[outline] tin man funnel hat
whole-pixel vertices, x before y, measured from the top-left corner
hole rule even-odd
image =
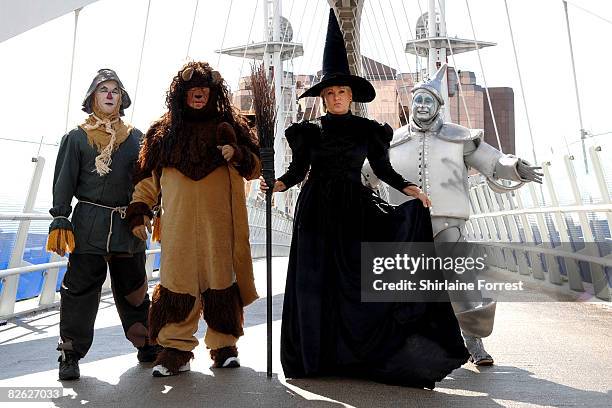
[[[444,105],[444,100],[442,96],[442,81],[444,80],[447,69],[447,65],[445,62],[436,72],[433,77],[433,78],[416,84],[414,88],[410,91],[413,93],[418,90],[423,89],[428,91],[434,95],[440,105]]]

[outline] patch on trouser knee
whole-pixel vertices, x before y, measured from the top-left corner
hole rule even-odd
[[[148,284],[146,279],[141,286],[124,297],[129,304],[135,307],[140,306],[143,302],[147,293],[148,288]]]
[[[243,306],[238,286],[235,282],[229,288],[223,289],[208,289],[202,294],[203,312],[203,316],[208,326],[218,332],[225,334],[230,334],[236,337],[244,335],[243,328],[244,319],[243,314]]]
[[[56,350],[59,351],[75,351],[73,347],[73,343],[72,340],[68,339],[65,340],[60,337],[60,338],[58,342]]]
[[[142,323],[138,322],[131,325],[126,333],[126,338],[136,347],[141,347],[146,345],[148,336],[148,330]]]
[[[151,301],[151,306],[149,312],[149,337],[151,342],[155,342],[162,327],[170,323],[178,323],[187,319],[195,304],[196,299],[193,295],[176,293],[169,290],[158,284],[153,293]]]

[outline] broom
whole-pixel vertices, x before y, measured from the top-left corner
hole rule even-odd
[[[259,138],[263,178],[268,187],[266,194],[266,255],[267,279],[267,377],[272,378],[272,228],[272,194],[275,181],[274,166],[274,137],[276,114],[274,87],[267,79],[266,72],[263,64],[251,65],[251,84],[257,131]]]

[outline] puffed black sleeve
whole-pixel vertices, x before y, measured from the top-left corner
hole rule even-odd
[[[308,140],[313,137],[312,133],[318,131],[314,125],[307,123],[294,123],[285,130],[285,136],[292,151],[292,160],[286,173],[277,179],[283,182],[287,189],[295,185],[304,180],[311,164],[310,144],[313,140]]]
[[[393,135],[393,130],[386,122],[384,125],[371,120],[372,130],[372,134],[369,140],[367,158],[374,172],[378,178],[399,191],[408,186],[416,184],[406,180],[398,173],[393,169],[389,160],[389,154],[388,152]]]

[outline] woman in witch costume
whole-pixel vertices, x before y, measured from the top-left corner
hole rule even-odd
[[[387,383],[409,386],[431,388],[453,370],[467,361],[469,355],[463,344],[458,325],[449,303],[361,303],[360,298],[360,242],[395,240],[398,236],[398,212],[361,184],[361,169],[366,157],[377,176],[404,194],[418,198],[402,209],[411,228],[400,237],[402,241],[432,241],[428,207],[430,200],[416,185],[406,180],[392,169],[387,156],[393,130],[387,125],[353,115],[349,109],[351,102],[371,102],[376,92],[367,80],[350,74],[343,38],[334,14],[331,9],[324,53],[322,81],[305,92],[301,97],[322,97],[328,114],[313,121],[293,124],[285,132],[293,154],[293,160],[287,172],[275,181],[273,191],[284,191],[303,180],[310,171],[297,203],[284,300],[281,336],[281,362],[286,376],[294,378],[327,375],[355,375]],[[269,187],[262,181],[261,189],[265,191]]]

